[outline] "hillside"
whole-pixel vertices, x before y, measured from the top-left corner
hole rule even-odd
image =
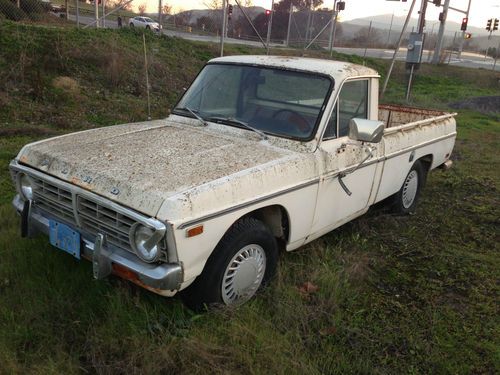
[[[46,238],[20,239],[19,221],[10,204],[14,192],[7,165],[25,143],[73,131],[147,119],[143,34],[132,30],[82,30],[23,25],[6,22],[0,24],[0,373],[13,374],[96,374],[362,374],[427,374],[431,373],[490,374],[499,372],[498,302],[500,262],[498,252],[500,117],[477,112],[473,99],[458,112],[458,141],[453,155],[454,167],[446,173],[438,171],[430,175],[416,215],[404,217],[392,216],[382,206],[302,248],[280,257],[278,277],[251,302],[239,308],[197,314],[187,309],[178,298],[165,299],[114,277],[94,282],[91,262],[79,261],[50,246]],[[203,64],[219,53],[216,46],[145,34],[151,88],[152,118],[163,118]],[[411,104],[449,110],[449,103],[479,96],[500,95],[499,77],[490,71],[423,65],[416,78]],[[384,102],[403,103],[406,75],[403,64],[397,64]],[[336,54],[333,58],[369,65],[385,75],[388,62]],[[262,49],[226,45],[227,54],[263,53]],[[319,51],[310,51],[308,56],[328,58]],[[271,53],[288,54],[296,51],[277,49]]]

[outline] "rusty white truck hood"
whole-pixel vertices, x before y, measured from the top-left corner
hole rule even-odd
[[[273,146],[255,135],[239,137],[194,125],[179,124],[168,119],[115,126],[70,134],[30,144],[24,147],[18,155],[18,161],[61,179],[79,186],[150,216],[157,216],[159,210],[165,200],[170,199],[171,203],[177,201],[179,196],[203,186],[208,186],[213,181],[220,181],[229,176],[241,174],[248,170],[255,170],[298,153]]]

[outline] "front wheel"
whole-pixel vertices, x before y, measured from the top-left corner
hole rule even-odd
[[[400,190],[393,196],[393,211],[400,214],[406,215],[415,212],[416,207],[420,194],[425,182],[426,176],[426,171],[421,162],[420,161],[416,161],[411,168],[406,177]]]
[[[194,310],[199,310],[206,306],[214,304],[233,305],[239,305],[251,299],[262,286],[266,285],[275,273],[277,264],[278,248],[276,240],[269,229],[261,221],[251,218],[244,218],[233,225],[224,236],[209,258],[202,273],[183,294],[185,303]]]

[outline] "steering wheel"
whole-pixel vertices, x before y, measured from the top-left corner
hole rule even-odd
[[[277,111],[272,115],[273,119],[278,117],[280,114],[284,113],[288,113],[290,114],[287,118],[288,121],[294,125],[295,125],[298,130],[302,133],[308,133],[311,129],[310,125],[307,119],[301,114],[293,110],[289,109],[281,109]]]

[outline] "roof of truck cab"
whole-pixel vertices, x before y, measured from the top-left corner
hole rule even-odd
[[[361,76],[366,77],[366,76],[377,77],[379,76],[378,72],[365,66],[344,62],[331,60],[310,58],[285,56],[248,55],[230,56],[216,58],[209,61],[211,63],[227,63],[265,66],[304,71],[324,74],[333,77],[335,81],[340,82],[348,78]]]

